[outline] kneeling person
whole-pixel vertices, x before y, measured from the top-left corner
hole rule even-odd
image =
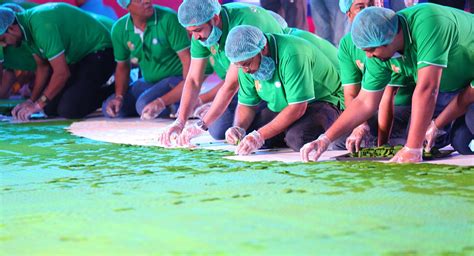
[[[33,113],[43,111],[49,116],[59,116],[67,118],[81,118],[97,109],[102,101],[107,95],[108,90],[102,87],[112,74],[114,67],[112,47],[109,30],[102,24],[84,11],[70,5],[61,3],[52,3],[38,6],[20,13],[14,13],[10,9],[0,8],[0,19],[9,21],[2,24],[0,40],[3,44],[14,46],[25,42],[32,51],[36,64],[36,77],[31,98],[25,102],[15,107],[11,114],[17,119],[27,120]]]
[[[226,54],[230,61],[239,67],[239,77],[240,89],[238,95],[238,103],[233,126],[226,131],[226,139],[229,143],[236,144],[242,139],[235,153],[242,155],[249,154],[262,146],[271,147],[286,145],[297,151],[307,142],[323,133],[339,116],[343,102],[341,84],[336,67],[329,60],[317,47],[305,40],[293,36],[274,34],[265,34],[256,27],[244,25],[233,28],[229,34],[225,47]],[[262,101],[266,103],[266,107],[258,111],[258,107]],[[252,132],[244,137],[247,130]]]

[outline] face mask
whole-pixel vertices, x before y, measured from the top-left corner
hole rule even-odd
[[[207,39],[204,41],[199,40],[199,41],[203,46],[208,47],[217,44],[222,34],[222,32],[218,27],[214,26],[213,26],[212,30],[209,35]]]
[[[255,79],[255,80],[264,81],[270,80],[273,76],[275,69],[275,64],[274,60],[270,57],[264,56],[261,53],[261,62],[259,68],[255,73],[249,75]]]

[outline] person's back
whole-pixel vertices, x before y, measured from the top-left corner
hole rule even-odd
[[[31,47],[34,53],[46,59],[52,58],[64,51],[66,59],[69,64],[75,63],[79,61],[85,56],[96,51],[111,47],[111,43],[110,34],[104,26],[90,15],[76,7],[62,3],[51,3],[41,5],[26,11],[17,15],[20,24],[24,27],[26,35],[26,40]]]

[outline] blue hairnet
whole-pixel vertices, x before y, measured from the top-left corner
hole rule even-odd
[[[15,12],[22,12],[26,10],[21,6],[19,4],[13,3],[6,3],[0,6],[3,7],[8,8],[14,11]]]
[[[7,30],[10,25],[13,24],[13,23],[15,19],[15,15],[13,11],[11,9],[3,7],[0,7],[0,35],[4,34]]]
[[[359,12],[354,21],[351,30],[352,39],[355,45],[359,48],[366,48],[379,47],[385,45],[390,44],[393,40],[398,31],[398,18],[395,12],[389,9],[378,7],[369,7]]]
[[[344,14],[348,12],[350,9],[353,3],[353,0],[339,0],[339,5],[340,9]]]
[[[131,1],[129,0],[117,0],[118,5],[120,5],[123,9],[127,9],[127,8]]]
[[[283,17],[276,13],[270,10],[267,10],[268,13],[275,18],[275,19],[280,25],[282,29],[284,29],[288,28],[288,25],[286,21]]]
[[[180,24],[184,27],[194,26],[198,26],[207,22],[212,19],[213,16],[219,14],[221,10],[221,6],[217,0],[184,0],[182,4],[179,6],[178,13],[178,17]]]
[[[254,26],[246,25],[241,25],[233,28],[229,33],[226,41],[225,48],[225,53],[229,60],[233,63],[239,62],[253,57],[259,53],[265,47],[267,40],[262,31]]]

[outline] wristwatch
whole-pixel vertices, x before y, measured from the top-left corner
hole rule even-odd
[[[208,131],[208,127],[207,126],[201,118],[196,124],[196,126],[200,128],[205,131]]]
[[[43,105],[47,105],[49,103],[49,99],[43,94],[44,95],[41,95],[39,99],[37,101],[38,103],[42,103]]]

